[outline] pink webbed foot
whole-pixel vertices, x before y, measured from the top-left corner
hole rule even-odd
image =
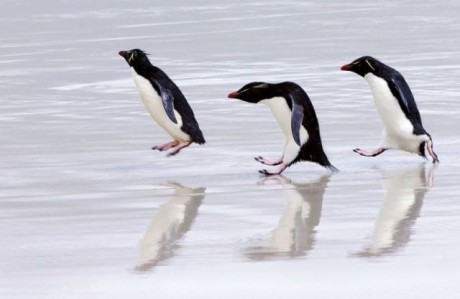
[[[182,142],[178,143],[178,145],[174,147],[172,151],[167,154],[167,157],[170,157],[176,155],[184,148],[188,147],[193,142],[188,141],[186,142]]]
[[[362,149],[357,148],[353,150],[354,152],[359,154],[362,156],[369,157],[373,157],[377,156],[381,154],[387,150],[388,149],[380,147],[376,149],[371,151],[367,151]]]
[[[152,150],[155,150],[164,151],[176,146],[179,144],[179,141],[174,140],[167,143],[160,145],[154,146],[153,145]]]
[[[427,146],[428,152],[431,156],[433,158],[432,162],[435,163],[439,163],[439,160],[437,155],[434,151],[433,148],[433,144],[432,139],[429,139],[427,143]]]
[[[282,157],[277,160],[272,160],[261,157],[263,156],[259,156],[254,158],[255,160],[265,165],[274,166],[280,165],[282,163],[283,159],[283,157]]]
[[[273,171],[265,170],[267,169],[259,170],[259,173],[269,176],[267,175],[278,175],[282,173],[282,172],[289,166],[281,162],[280,166]]]

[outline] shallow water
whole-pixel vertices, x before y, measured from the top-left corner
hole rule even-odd
[[[178,1],[48,1],[44,4],[21,0],[0,2],[0,168],[3,174],[0,184],[0,298],[271,298],[289,297],[344,298],[458,298],[460,273],[460,211],[457,170],[459,149],[458,80],[460,74],[458,1],[387,1],[383,3],[303,1],[236,1],[216,3],[208,0],[188,2]],[[303,163],[289,168],[282,176],[263,178],[256,171],[263,167],[252,159],[256,156],[278,157],[282,148],[281,132],[266,107],[227,100],[226,93],[254,80],[276,82],[291,80],[303,86],[311,98],[319,118],[325,150],[340,173],[329,175],[318,165]],[[441,163],[436,167],[418,157],[396,151],[371,159],[358,156],[350,150],[358,146],[370,149],[379,143],[381,129],[367,83],[356,75],[339,71],[339,66],[365,54],[374,55],[402,72],[413,90],[427,130],[432,135]],[[154,123],[142,106],[125,62],[117,54],[120,49],[142,48],[151,54],[151,61],[166,71],[179,85],[193,107],[208,142],[205,147],[193,146],[172,159],[149,149],[152,145],[169,139]]]

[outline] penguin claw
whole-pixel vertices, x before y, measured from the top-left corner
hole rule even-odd
[[[172,152],[171,152],[166,155],[166,157],[172,157],[178,154],[178,152],[174,152],[176,151]]]
[[[161,145],[156,145],[152,147],[152,150],[157,150],[161,152],[162,152],[178,145],[179,142],[175,140],[171,141]]]
[[[379,147],[374,150],[370,151],[363,150],[359,148],[357,148],[353,149],[353,152],[357,153],[362,156],[369,157],[375,157],[381,154],[387,150],[387,148]]]
[[[166,150],[166,149],[163,148],[159,146],[156,146],[152,147],[152,151],[153,149],[154,151],[157,150],[160,152],[162,152]]]
[[[260,163],[265,164],[267,163],[264,163],[264,158],[262,156],[258,156],[253,158],[255,159],[255,160]]]
[[[175,156],[176,155],[183,149],[189,146],[193,142],[186,142],[182,143],[178,143],[175,147],[174,146],[171,152],[167,154],[167,157]]]
[[[281,166],[276,169],[276,170],[272,172],[265,169],[261,170],[259,170],[259,174],[260,173],[267,176],[272,175],[280,175],[289,165],[282,163],[281,162]]]
[[[259,170],[259,174],[260,173],[266,176],[276,175],[280,173],[274,173],[267,171],[269,170],[264,169],[263,170]]]

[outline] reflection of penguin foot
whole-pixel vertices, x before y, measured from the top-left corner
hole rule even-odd
[[[427,186],[428,188],[432,188],[433,186],[434,178],[433,180],[433,175],[434,169],[435,169],[437,165],[435,164],[434,164],[428,169]]]
[[[288,179],[282,175],[273,175],[265,177],[258,182],[257,185],[281,185],[291,183],[290,179]]]
[[[270,171],[265,169],[261,170],[259,170],[259,173],[266,175],[278,175],[282,173],[288,166],[286,164],[282,163],[281,163],[280,167],[279,167],[274,171]]]
[[[368,151],[358,148],[353,149],[354,152],[357,153],[362,156],[369,157],[373,157],[377,156],[381,154],[387,150],[386,148],[378,147],[377,149],[370,151]]]
[[[152,147],[152,150],[155,150],[164,151],[176,146],[180,143],[174,139],[173,141],[171,141],[161,145],[157,145]]]
[[[282,162],[282,158],[281,158],[277,160],[272,160],[261,157],[263,156],[259,156],[254,158],[255,160],[263,164],[271,166],[276,166],[281,164]]]
[[[177,182],[172,180],[169,180],[167,181],[158,185],[168,187],[175,189],[192,189],[187,187],[186,187],[181,184]]]
[[[428,188],[432,188],[433,186],[433,171],[431,168],[428,173],[427,186]]]
[[[175,147],[173,149],[170,153],[167,154],[167,158],[168,157],[174,156],[179,153],[182,149],[187,147],[190,146],[191,142],[189,141],[185,142],[182,142],[180,143]]]
[[[357,252],[351,254],[351,256],[361,258],[374,258],[378,257],[387,253],[391,253],[391,247],[389,248],[384,247],[384,248],[377,249],[367,248],[361,251]]]

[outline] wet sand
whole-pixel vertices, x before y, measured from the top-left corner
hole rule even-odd
[[[238,1],[215,3],[208,0],[189,2],[101,1],[96,4],[55,0],[45,4],[10,1],[0,3],[0,171],[0,298],[281,298],[455,298],[460,291],[460,205],[458,201],[459,104],[458,98],[460,6],[456,1],[437,1],[366,3],[355,1],[314,2]],[[304,87],[316,108],[326,153],[340,172],[330,175],[319,166],[309,163],[296,164],[280,176],[265,178],[256,171],[264,167],[252,159],[256,156],[278,157],[282,148],[282,133],[266,107],[226,99],[227,93],[253,80],[275,82],[292,80]],[[382,129],[366,82],[355,74],[340,72],[339,67],[364,54],[372,55],[401,71],[412,88],[426,129],[432,136],[441,162],[437,167],[419,157],[395,151],[370,159],[352,153],[354,147],[372,148],[378,144]],[[169,74],[184,92],[194,110],[208,143],[204,146],[193,145],[172,159],[149,148],[169,139],[146,113],[136,92],[126,63],[117,54],[119,49],[142,48],[151,54],[151,61]]]

